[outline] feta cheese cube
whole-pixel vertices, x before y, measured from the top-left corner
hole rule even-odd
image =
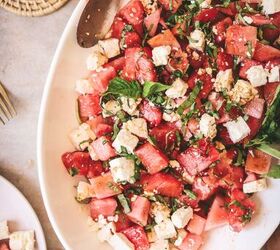
[[[95,140],[96,138],[95,134],[94,133],[91,129],[90,127],[87,123],[83,123],[76,129],[71,132],[69,136],[72,143],[78,150],[83,150],[89,146],[91,140]]]
[[[80,79],[76,81],[76,86],[75,91],[81,94],[90,94],[94,92],[93,86],[92,85],[90,81],[86,79]]]
[[[165,220],[170,218],[171,210],[166,206],[159,202],[155,202],[151,204],[150,213],[152,217],[154,217],[155,222],[158,224]]]
[[[106,224],[102,227],[101,228],[97,233],[97,236],[100,241],[103,242],[109,241],[113,235],[116,231],[116,228],[114,223],[112,222],[110,222]]]
[[[0,224],[0,240],[7,239],[9,238],[9,233],[8,222],[6,221],[1,221]]]
[[[280,11],[280,0],[262,0],[263,11],[266,15],[275,13]]]
[[[165,94],[170,98],[176,99],[175,98],[183,97],[185,95],[188,88],[188,87],[187,83],[182,80],[183,79],[177,78],[172,84],[170,88],[166,90]]]
[[[187,234],[187,231],[186,230],[182,228],[183,229],[178,229],[177,232],[178,233],[176,241],[174,243],[175,246],[180,246],[182,243]]]
[[[103,56],[102,51],[99,45],[98,44],[93,47],[93,51],[88,57],[86,61],[87,69],[90,70],[97,70],[101,68],[102,66],[103,65],[108,62],[108,58],[104,55]]]
[[[171,220],[169,219],[167,219],[157,224],[154,228],[158,238],[161,239],[167,239],[171,238],[176,237],[177,233],[173,224]]]
[[[148,134],[147,123],[145,119],[141,118],[135,118],[131,120],[130,120],[123,124],[123,128],[126,129],[133,134],[139,137],[144,138],[148,138]]]
[[[171,219],[173,224],[178,228],[184,228],[188,223],[191,218],[192,220],[193,214],[193,209],[190,207],[186,207],[188,208],[181,207],[172,214]]]
[[[161,239],[159,240],[158,240],[155,242],[151,244],[150,243],[150,247],[149,250],[170,250],[169,245],[169,244],[168,240]]]
[[[250,130],[251,131],[249,127],[242,117],[239,116],[236,120],[225,123],[224,125],[227,129],[231,140],[232,140],[233,143],[236,143],[240,141],[250,134]]]
[[[104,118],[112,116],[117,114],[121,109],[121,107],[118,101],[114,100],[111,100],[107,102],[103,105],[102,115]]]
[[[206,0],[204,1],[200,4],[201,9],[202,8],[209,8],[211,5],[212,0]]]
[[[256,65],[258,66],[253,66],[249,68],[246,72],[247,77],[250,82],[254,87],[258,87],[266,84],[267,82],[268,73],[267,72],[263,67],[262,65]]]
[[[98,44],[102,50],[103,54],[108,58],[112,58],[120,54],[120,51],[119,40],[115,38],[110,38],[105,40],[100,40],[99,39]]]
[[[248,16],[244,16],[243,19],[247,24],[252,24],[253,23],[253,19],[252,18]]]
[[[155,66],[167,65],[170,53],[171,53],[171,47],[169,46],[161,46],[153,48],[152,53],[152,58]]]
[[[199,121],[200,130],[205,137],[208,137],[212,139],[216,136],[217,132],[216,124],[215,119],[215,118],[206,113],[202,115],[201,118],[200,123]]]
[[[162,115],[163,120],[170,122],[175,122],[179,120],[180,120],[180,115],[174,112],[166,111],[167,112],[163,112],[163,117]]]
[[[112,249],[119,250],[134,250],[134,244],[130,242],[124,234],[120,233],[116,233],[109,239],[108,243],[114,248]]]
[[[112,174],[112,176],[115,182],[125,182],[134,183],[135,181],[134,175],[135,173],[135,164],[133,160],[132,159],[128,159],[124,157],[119,157],[121,158],[116,158],[112,160],[109,162],[110,168],[110,170]]]
[[[233,81],[234,81],[232,71],[232,69],[228,69],[224,71],[219,71],[217,75],[214,83],[214,87],[217,92],[220,92],[224,90],[228,91],[231,90]]]
[[[141,101],[140,97],[136,102],[133,98],[122,97],[120,98],[122,105],[122,109],[130,115],[132,116],[136,116],[139,114],[139,110],[138,112],[137,108]]]
[[[126,148],[127,152],[132,154],[139,141],[139,139],[128,131],[129,130],[123,129],[121,129],[118,134],[112,145],[118,152],[120,152],[122,151],[122,147]]]
[[[19,231],[11,233],[9,239],[9,245],[11,250],[33,250],[35,241],[34,238],[34,231],[30,230],[31,231]]]
[[[254,181],[248,182],[243,184],[243,192],[246,193],[253,193],[262,191],[266,189],[267,187],[267,183],[265,178],[261,178],[263,179],[259,179]]]
[[[228,93],[232,101],[241,104],[239,105],[244,105],[254,98],[258,93],[258,92],[248,81],[242,80],[238,80],[231,91]]]
[[[276,67],[273,67],[270,71],[268,79],[269,82],[279,82],[280,78],[279,77],[279,66],[274,66]]]
[[[192,33],[191,31],[189,42],[189,46],[193,49],[195,49],[202,52],[204,51],[205,43],[205,35],[201,30],[195,29]]]
[[[86,182],[81,181],[78,183],[77,190],[77,195],[76,199],[80,201],[84,200],[85,199],[90,198],[95,196],[95,193],[92,185]]]

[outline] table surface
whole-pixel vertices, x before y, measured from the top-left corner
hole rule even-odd
[[[17,16],[0,8],[0,79],[5,85],[9,92],[18,114],[16,118],[11,121],[5,126],[1,126],[0,135],[0,173],[18,187],[28,199],[35,210],[43,226],[49,250],[59,250],[64,249],[55,235],[47,216],[41,196],[40,191],[37,174],[36,155],[36,137],[37,123],[40,103],[46,76],[59,39],[66,24],[73,10],[78,2],[77,0],[72,0],[56,12],[47,16],[35,18]],[[265,247],[266,250],[276,250],[280,249],[280,226],[276,231]]]

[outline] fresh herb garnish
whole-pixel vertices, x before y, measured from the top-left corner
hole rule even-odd
[[[177,113],[180,115],[182,115],[185,109],[189,108],[195,101],[200,91],[202,86],[202,82],[201,81],[197,81],[196,85],[193,89],[191,93],[190,93],[188,97],[178,108]]]
[[[125,214],[129,213],[131,210],[130,205],[128,199],[123,195],[125,194],[119,194],[117,197],[120,203],[123,208]]]
[[[170,86],[169,85],[165,85],[158,82],[147,81],[144,83],[143,90],[143,97],[147,97],[152,95],[166,90],[170,88]]]
[[[279,179],[280,177],[280,165],[275,165],[277,164],[271,166],[269,172],[263,176],[273,178],[275,179]]]
[[[253,56],[253,52],[252,41],[247,41],[245,45],[247,46],[248,51],[247,56],[251,59]]]
[[[111,94],[121,96],[125,96],[131,98],[137,99],[137,98],[141,97],[142,90],[140,85],[137,81],[133,81],[129,82],[121,78],[117,77],[112,80],[111,80],[107,91],[103,94],[106,95]]]
[[[73,167],[72,166],[69,170],[69,173],[72,177],[79,174],[79,170],[77,168]]]
[[[188,189],[184,189],[184,193],[187,195],[188,195],[189,198],[193,200],[196,200],[197,198],[196,192],[195,194],[193,191],[192,191]]]

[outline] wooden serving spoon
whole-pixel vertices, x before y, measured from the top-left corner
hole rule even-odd
[[[113,19],[118,9],[119,9],[123,3],[128,1],[122,0],[89,0],[83,11],[78,24],[77,31],[77,41],[80,46],[84,48],[89,48],[96,44],[98,40],[102,39],[108,32],[113,21]]]

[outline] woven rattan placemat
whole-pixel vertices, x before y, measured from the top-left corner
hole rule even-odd
[[[67,2],[69,0],[0,0],[0,6],[9,11],[19,15],[28,16],[40,16],[49,14],[55,11]]]

